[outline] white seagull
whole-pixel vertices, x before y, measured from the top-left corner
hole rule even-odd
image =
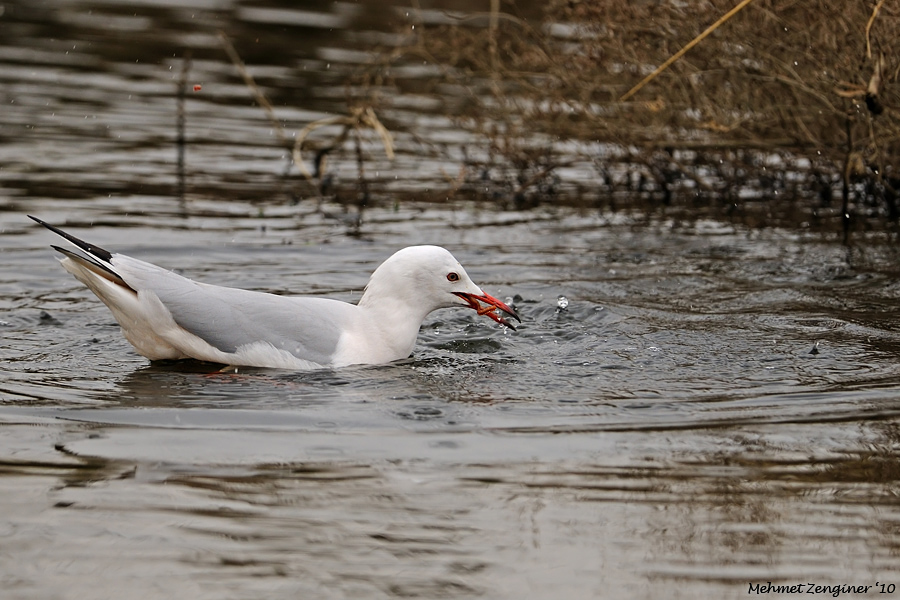
[[[199,283],[152,264],[121,254],[114,254],[79,239],[35,217],[30,218],[77,246],[85,254],[51,246],[65,256],[59,260],[63,267],[94,292],[107,305],[122,328],[124,336],[140,354],[151,360],[195,359],[229,365],[295,369],[333,368],[356,364],[380,364],[406,358],[412,353],[420,326],[427,315],[438,308],[467,306],[509,328],[515,329],[498,311],[522,321],[512,308],[478,288],[450,252],[438,246],[412,246],[397,251],[374,271],[358,304],[317,297],[291,297]]]

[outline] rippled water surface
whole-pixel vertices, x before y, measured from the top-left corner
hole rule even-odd
[[[370,8],[337,3],[328,10],[226,2],[190,7],[160,2],[106,3],[9,3],[0,21],[9,33],[0,40],[0,154],[0,257],[0,582],[4,598],[464,598],[739,597],[754,583],[900,584],[899,254],[893,241],[874,237],[844,245],[830,238],[783,230],[750,230],[724,223],[544,208],[515,213],[469,204],[380,203],[366,211],[359,227],[340,206],[285,193],[285,150],[258,135],[268,125],[223,55],[215,55],[216,27],[227,28],[292,124],[343,112],[329,77],[332,58],[388,30],[357,27]],[[49,245],[58,241],[24,216],[37,215],[103,247],[135,255],[202,281],[266,291],[357,300],[371,270],[400,246],[427,242],[449,247],[488,294],[513,300],[524,321],[516,333],[463,309],[435,312],[425,321],[413,358],[385,366],[306,372],[253,369],[223,372],[204,364],[151,364],[131,350],[106,308],[57,265]],[[176,196],[172,54],[185,45],[194,47],[194,68],[209,96],[192,99],[200,145],[188,145],[187,198]],[[398,161],[380,176],[385,190],[429,188],[445,166],[398,144]],[[273,65],[247,41],[270,32],[269,44],[308,35]],[[430,134],[456,136],[448,119]]]

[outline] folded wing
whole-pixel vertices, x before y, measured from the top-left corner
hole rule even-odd
[[[286,352],[299,359],[326,366],[331,363],[342,332],[335,319],[344,316],[344,320],[351,319],[355,306],[329,299],[289,297],[198,283],[156,266],[118,253],[112,257],[112,268],[140,295],[152,295],[156,297],[178,326],[226,354],[237,354],[253,345],[267,344],[280,351]]]

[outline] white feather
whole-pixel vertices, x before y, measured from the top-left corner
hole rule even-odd
[[[140,354],[152,360],[189,358],[234,365],[300,369],[383,363],[408,357],[414,348],[419,327],[427,314],[438,308],[469,305],[454,293],[483,294],[448,250],[433,246],[416,246],[398,251],[374,272],[358,305],[323,298],[289,297],[198,283],[152,264],[119,254],[113,254],[108,264],[125,285],[114,281],[88,261],[73,256],[61,259],[62,266],[95,293],[109,307],[127,339]],[[447,274],[454,273],[459,277],[451,282]]]

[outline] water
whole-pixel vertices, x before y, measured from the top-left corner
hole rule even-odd
[[[34,9],[10,3],[3,16],[11,32],[0,45],[4,94],[17,108],[2,112],[0,356],[0,580],[4,598],[449,598],[738,597],[764,582],[871,585],[900,582],[898,480],[898,251],[891,241],[872,236],[847,247],[828,237],[787,230],[751,230],[725,223],[542,208],[514,214],[468,204],[385,203],[366,210],[358,230],[339,204],[289,198],[283,177],[285,150],[258,137],[265,120],[237,80],[215,99],[218,111],[196,111],[209,127],[207,143],[188,146],[188,196],[175,196],[172,76],[164,59],[150,59],[163,40],[191,41],[204,95],[235,78],[225,57],[214,58],[215,35],[188,30],[189,13],[239,29],[239,50],[262,29],[282,43],[307,19],[329,30],[258,71],[273,97],[290,97],[298,122],[342,111],[324,58],[369,31],[341,21],[356,9],[265,9],[238,2],[185,8],[153,3],[112,5],[71,2]],[[392,365],[301,373],[260,369],[215,373],[207,364],[152,365],[132,351],[105,307],[57,265],[48,246],[56,238],[24,217],[34,213],[106,248],[135,255],[207,282],[281,293],[306,293],[356,301],[372,268],[399,247],[420,242],[446,245],[491,296],[512,298],[524,321],[515,333],[465,309],[436,312],[424,323],[413,358]],[[413,190],[438,186],[440,165],[403,149],[379,178]],[[99,14],[139,33],[133,50],[92,21]],[[299,94],[303,64],[317,83]]]

